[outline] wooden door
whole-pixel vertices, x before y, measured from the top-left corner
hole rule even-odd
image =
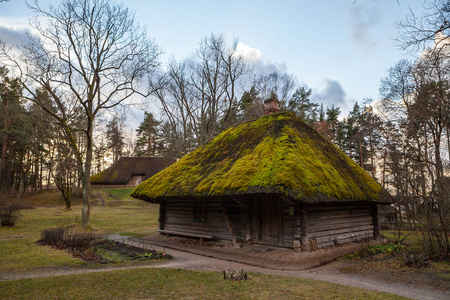
[[[264,244],[278,246],[282,246],[282,228],[281,205],[281,199],[270,199],[260,202],[260,214],[259,218],[260,224],[260,228],[259,243]]]

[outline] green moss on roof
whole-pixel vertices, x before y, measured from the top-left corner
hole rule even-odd
[[[132,196],[149,201],[154,201],[175,197],[201,197],[266,193],[275,193],[305,202],[328,201],[351,201],[360,200],[386,202],[379,196],[385,193],[372,177],[335,146],[326,140],[292,113],[287,112],[262,117],[254,121],[228,129],[209,142],[181,159],[171,166],[142,183],[133,190]]]
[[[128,157],[122,157],[113,165],[109,168],[95,175],[91,176],[90,180],[92,184],[105,185],[114,185],[127,184],[132,175],[143,175],[146,180],[166,167],[175,162],[175,159],[162,157],[144,157],[140,158]]]

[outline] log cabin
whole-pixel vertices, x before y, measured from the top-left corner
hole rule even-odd
[[[175,159],[160,157],[122,157],[110,167],[99,173],[91,176],[91,183],[93,187],[135,187],[139,184],[167,167],[176,161]]]
[[[159,233],[211,239],[230,241],[237,247],[244,243],[259,244],[278,247],[291,248],[297,251],[310,251],[329,246],[375,237],[379,234],[377,204],[391,202],[393,198],[371,176],[341,151],[291,112],[277,112],[272,102],[266,100],[268,114],[258,119],[226,130],[210,141],[136,187],[132,192],[132,196],[149,202],[160,204]]]

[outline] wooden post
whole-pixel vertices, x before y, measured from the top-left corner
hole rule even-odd
[[[165,221],[166,203],[167,202],[163,201],[161,203],[160,201],[159,212],[159,220],[158,218],[159,224],[159,230],[164,230]]]
[[[307,220],[307,213],[306,204],[303,203],[301,206],[300,213],[301,233],[301,250],[304,251],[309,251],[308,231]]]
[[[283,214],[282,210],[283,206],[283,199],[280,198],[278,201],[278,210],[279,214],[278,225],[278,244],[281,248],[283,245]]]
[[[371,209],[373,224],[374,228],[373,233],[373,237],[376,238],[379,236],[380,236],[380,229],[378,217],[378,208],[377,204],[373,204],[371,205]]]
[[[235,248],[239,248],[240,246],[241,245],[237,242],[237,238],[236,236],[233,228],[229,217],[227,211],[226,207],[224,206],[223,202],[221,202],[222,206],[222,208],[226,223],[230,233],[233,244],[233,245]]]
[[[253,227],[252,212],[251,203],[249,203],[246,209],[246,217],[247,221],[246,234],[246,240],[248,244],[252,244],[253,238]]]
[[[253,215],[252,219],[253,223],[253,241],[255,242],[259,242],[261,234],[261,230],[260,225],[261,227],[260,220],[260,200],[258,199],[254,199],[253,202]]]
[[[295,252],[300,252],[302,249],[301,244],[302,246],[301,237],[302,230],[301,227],[301,211],[297,210],[295,210],[294,215],[294,227],[295,225],[294,232],[294,236],[293,247]]]

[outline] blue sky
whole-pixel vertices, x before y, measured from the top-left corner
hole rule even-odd
[[[397,23],[405,19],[410,10],[419,15],[424,11],[425,0],[408,1],[404,0],[288,0],[230,1],[182,0],[148,1],[128,0],[123,3],[135,12],[138,23],[147,28],[148,34],[165,52],[163,62],[170,58],[183,59],[193,55],[201,39],[213,33],[223,34],[230,43],[236,38],[252,51],[260,69],[286,71],[296,76],[299,84],[307,86],[313,90],[312,100],[330,105],[340,106],[344,114],[351,108],[356,100],[360,102],[365,98],[379,99],[378,91],[380,80],[399,59],[412,56],[399,50],[394,41],[398,34]],[[26,8],[24,0],[11,0],[0,4],[0,38],[20,41],[32,12]],[[58,1],[47,1],[39,1],[45,8],[50,2],[57,5]]]

